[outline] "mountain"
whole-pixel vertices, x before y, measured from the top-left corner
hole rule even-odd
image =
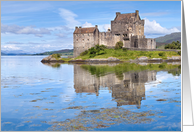
[[[1,55],[7,55],[5,53],[1,52]]]
[[[177,41],[181,42],[181,32],[174,32],[176,33],[172,33],[161,37],[155,38],[156,42],[165,43],[172,43],[173,41]]]
[[[156,46],[158,47],[163,46],[164,48],[164,45],[171,43],[174,41],[176,42],[177,41],[181,42],[181,32],[177,32],[173,33],[160,37],[155,38],[156,42]]]
[[[16,50],[10,51],[4,50],[6,51],[1,51],[1,55],[26,55],[30,53],[27,53],[21,50]]]
[[[54,51],[50,51],[41,53],[33,54],[34,55],[47,55],[55,54],[59,53],[57,54],[68,55],[73,55],[73,49],[64,49],[62,50]]]
[[[46,55],[57,54],[58,53],[64,55],[73,55],[73,49],[64,49],[62,50],[54,51],[50,51],[46,52],[33,54],[34,53],[27,53],[23,51],[20,50],[16,51],[3,51],[2,50],[1,55]]]

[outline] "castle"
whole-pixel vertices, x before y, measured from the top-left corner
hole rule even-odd
[[[123,43],[123,47],[130,49],[155,49],[156,47],[156,43],[155,39],[147,38],[145,38],[144,33],[144,25],[145,21],[140,18],[138,9],[135,13],[133,13],[121,14],[120,12],[116,12],[116,16],[114,20],[112,21],[111,22],[111,28],[110,30],[109,28],[107,32],[99,32],[97,24],[95,27],[89,27],[85,28],[79,27],[75,27],[75,30],[73,34],[74,52],[74,57],[81,55],[79,54],[90,48],[93,47],[98,44],[100,45],[104,45],[108,47],[113,48],[118,41],[122,41]]]

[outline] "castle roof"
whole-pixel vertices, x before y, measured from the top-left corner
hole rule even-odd
[[[74,34],[80,34],[89,33],[93,33],[95,31],[96,27],[88,27],[86,28],[79,28],[75,29]]]
[[[120,20],[129,19],[132,17],[135,17],[135,13],[128,13],[126,14],[120,14],[116,16],[115,20],[119,20],[118,21]]]

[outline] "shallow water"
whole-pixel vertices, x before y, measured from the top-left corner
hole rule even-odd
[[[84,130],[123,131],[181,131],[181,79],[180,66],[176,65],[171,66],[161,65],[138,66],[127,64],[92,65],[64,64],[43,64],[39,61],[45,56],[1,56],[1,130],[19,131],[66,130]]]

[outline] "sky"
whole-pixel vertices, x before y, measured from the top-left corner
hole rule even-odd
[[[75,29],[75,26],[89,27],[97,25],[101,32],[107,31],[108,28],[111,28],[110,23],[116,17],[116,12],[127,13],[134,13],[136,9],[140,11],[139,12],[140,18],[145,20],[144,31],[146,38],[154,38],[175,32],[181,32],[181,1],[1,1],[1,52],[10,53],[31,53],[31,54],[64,49],[73,49],[73,33]]]

